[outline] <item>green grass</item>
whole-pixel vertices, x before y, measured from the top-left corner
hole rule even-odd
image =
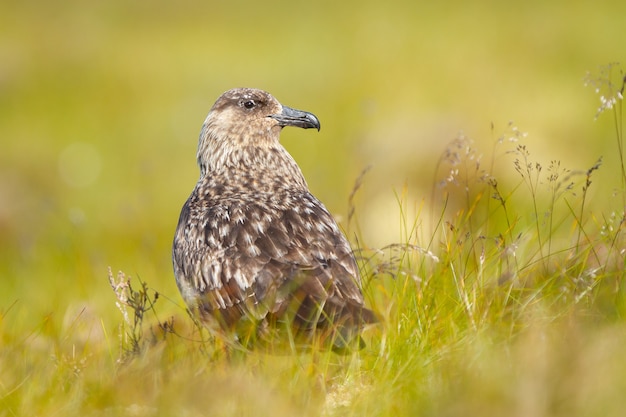
[[[623,24],[626,2],[619,0],[585,2],[532,0],[514,5],[493,0],[421,2],[411,0],[303,3],[283,0],[218,2],[193,0],[151,3],[10,1],[0,3],[0,416],[145,415],[501,415],[602,416],[621,415],[624,391],[624,228],[625,184],[621,100],[610,100],[622,84],[619,65],[609,66],[582,82],[585,71],[611,59],[623,62]],[[228,348],[194,323],[185,311],[172,274],[170,251],[177,216],[198,175],[194,156],[200,124],[221,92],[238,85],[267,89],[285,104],[315,113],[323,123],[321,132],[285,130],[281,139],[302,168],[314,193],[337,216],[358,253],[365,280],[367,302],[383,316],[382,325],[366,330],[367,349],[341,357],[320,349],[291,353],[288,346],[263,347],[249,352]],[[134,291],[129,298],[142,313],[135,326],[135,309],[120,304],[108,281],[108,269],[123,270]]]
[[[18,299],[3,305],[0,315],[0,416],[38,415],[221,416],[364,416],[412,415],[435,416],[621,416],[626,388],[626,327],[624,171],[614,177],[616,196],[592,195],[595,177],[603,168],[601,161],[583,169],[566,169],[561,161],[553,160],[546,165],[536,160],[523,132],[511,124],[495,140],[492,156],[485,157],[463,134],[450,143],[440,160],[430,199],[417,207],[413,218],[406,189],[396,195],[401,219],[399,243],[380,248],[369,247],[360,234],[359,207],[353,202],[368,175],[359,176],[351,196],[346,232],[355,238],[368,303],[382,316],[382,323],[365,331],[366,349],[342,356],[314,346],[304,351],[270,345],[249,350],[226,345],[187,315],[176,292],[164,292],[139,277],[108,272],[112,291],[101,296],[114,313],[103,318],[89,302],[66,306],[62,321],[50,316],[37,319],[26,317]],[[604,99],[601,110],[614,120],[618,164],[623,166],[623,73],[613,64],[596,79]],[[605,200],[603,212],[589,209],[592,198]]]

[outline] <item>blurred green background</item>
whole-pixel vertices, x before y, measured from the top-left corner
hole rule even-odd
[[[195,156],[198,133],[208,110],[222,91],[243,85],[268,90],[284,104],[315,113],[323,123],[321,132],[285,129],[282,142],[300,164],[312,190],[337,216],[345,218],[352,184],[364,167],[372,165],[356,203],[363,233],[373,245],[398,241],[395,191],[408,184],[412,202],[429,197],[439,156],[460,130],[475,140],[477,149],[491,150],[495,138],[491,123],[502,133],[511,119],[527,134],[530,150],[546,163],[559,158],[569,168],[588,169],[601,154],[606,156],[600,175],[617,183],[614,132],[610,116],[593,121],[599,103],[592,89],[582,87],[586,72],[613,61],[625,61],[626,1],[427,1],[178,1],[125,2],[121,1],[4,1],[0,10],[0,311],[11,311],[13,322],[27,323],[50,314],[61,318],[72,304],[87,303],[95,309],[114,309],[113,295],[108,288],[107,265],[143,279],[180,303],[171,269],[170,246],[179,211],[198,178]]]

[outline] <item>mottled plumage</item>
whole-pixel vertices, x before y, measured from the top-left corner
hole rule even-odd
[[[363,325],[375,321],[374,313],[364,308],[359,272],[351,248],[333,218],[321,202],[310,193],[301,171],[294,160],[278,141],[283,126],[320,129],[319,121],[313,114],[284,107],[266,91],[240,88],[227,91],[216,101],[205,120],[199,139],[197,158],[201,173],[194,190],[182,209],[173,244],[173,265],[178,286],[186,303],[206,321],[219,323],[223,329],[237,333],[240,339],[249,338],[250,334],[242,335],[242,322],[251,325],[256,335],[274,322],[289,321],[301,333],[311,334],[314,330],[328,331],[337,347],[359,339],[358,334]]]

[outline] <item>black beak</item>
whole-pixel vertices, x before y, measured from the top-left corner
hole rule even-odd
[[[294,109],[282,105],[282,113],[268,116],[275,119],[281,127],[290,126],[300,127],[304,129],[315,128],[319,131],[320,129],[320,123],[317,117],[311,113]]]

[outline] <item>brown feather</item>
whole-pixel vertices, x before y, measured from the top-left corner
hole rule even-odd
[[[294,327],[309,332],[319,328],[333,328],[342,338],[355,338],[364,324],[376,322],[375,315],[364,307],[359,272],[350,246],[324,205],[311,194],[299,168],[293,159],[279,143],[279,133],[283,126],[291,124],[302,127],[320,127],[317,119],[309,113],[295,111],[285,108],[266,92],[250,89],[235,89],[224,93],[209,112],[200,136],[198,154],[201,175],[194,190],[182,209],[173,244],[173,265],[178,286],[187,304],[200,312],[202,319],[217,321],[224,329],[237,329],[241,321],[260,322],[278,321],[291,315]]]

